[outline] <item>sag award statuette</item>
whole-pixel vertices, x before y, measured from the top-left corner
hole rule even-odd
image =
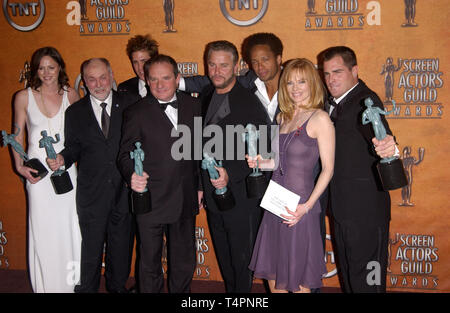
[[[264,194],[267,187],[267,182],[265,177],[259,170],[257,160],[257,166],[253,170],[253,171],[246,179],[247,194],[249,198],[262,198]],[[247,142],[247,147],[248,155],[253,158],[256,158],[257,154],[257,141],[259,137],[259,132],[254,125],[248,124],[245,129],[246,131],[242,135],[243,142]]]
[[[392,190],[400,188],[407,185],[407,181],[403,165],[401,159],[394,156],[393,157],[383,158],[377,166],[381,181],[385,190]],[[376,137],[379,141],[386,137],[386,131],[384,126],[381,121],[380,114],[387,115],[391,113],[395,108],[395,103],[393,100],[393,109],[390,111],[384,111],[377,107],[373,107],[373,100],[369,97],[365,99],[365,105],[367,108],[362,115],[362,124],[365,125],[371,123]]]
[[[231,191],[226,187],[220,189],[216,189],[213,193],[213,197],[220,211],[225,211],[233,208],[235,204],[235,200],[233,195]],[[208,171],[209,175],[211,179],[219,179],[219,174],[215,167],[223,167],[220,160],[218,164],[214,158],[210,156],[205,152],[203,154],[203,159],[201,163],[201,168]]]
[[[68,192],[72,190],[73,188],[70,177],[69,173],[63,169],[59,168],[58,170],[54,171],[50,178],[56,194],[63,194]],[[41,133],[42,137],[39,141],[39,148],[45,148],[46,154],[49,159],[56,159],[56,153],[53,147],[53,144],[57,143],[61,140],[59,134],[55,134],[56,141],[50,136],[47,135],[47,131],[43,130]]]
[[[151,203],[151,196],[147,186],[142,193],[138,192],[132,191],[132,213],[137,214],[144,214],[149,212],[152,210]],[[137,175],[143,176],[143,161],[145,157],[145,152],[141,149],[141,145],[140,141],[135,143],[136,149],[130,152],[130,158],[134,160],[134,170]]]
[[[16,125],[17,130],[16,134],[7,134],[7,131],[1,130],[3,139],[3,145],[6,146],[10,144],[13,149],[18,153],[24,162],[24,166],[34,169],[38,171],[38,173],[31,172],[31,175],[36,178],[37,177],[44,178],[48,174],[48,170],[46,168],[37,158],[29,159],[27,154],[24,150],[21,144],[16,141],[15,138],[20,132],[20,128]]]

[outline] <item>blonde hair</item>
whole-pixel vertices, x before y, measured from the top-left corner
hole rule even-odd
[[[301,74],[308,83],[310,90],[310,99],[308,104],[303,108],[308,109],[312,109],[323,108],[324,104],[325,90],[323,83],[315,66],[312,62],[304,58],[291,59],[284,68],[280,80],[278,97],[278,101],[281,112],[281,119],[287,121],[291,120],[296,108],[288,93],[287,86],[288,81],[297,73]]]

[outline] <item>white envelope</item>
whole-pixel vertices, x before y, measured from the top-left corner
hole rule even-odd
[[[262,200],[260,206],[283,219],[286,220],[285,218],[281,217],[281,214],[285,215],[289,215],[289,214],[284,207],[288,207],[290,211],[295,211],[300,199],[300,196],[290,191],[272,180],[271,179]]]

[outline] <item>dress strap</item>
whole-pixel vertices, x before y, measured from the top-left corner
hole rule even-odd
[[[308,122],[309,122],[310,118],[317,112],[317,108],[307,119],[307,120],[302,123],[302,124],[297,127],[297,129],[299,129],[303,127],[306,127]]]

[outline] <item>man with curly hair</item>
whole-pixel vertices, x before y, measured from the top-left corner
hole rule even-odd
[[[149,94],[147,84],[146,86],[144,71],[144,63],[158,54],[158,43],[148,34],[144,35],[137,35],[129,39],[127,44],[126,51],[136,76],[119,84],[118,89],[119,93],[121,93],[130,104],[134,103]]]

